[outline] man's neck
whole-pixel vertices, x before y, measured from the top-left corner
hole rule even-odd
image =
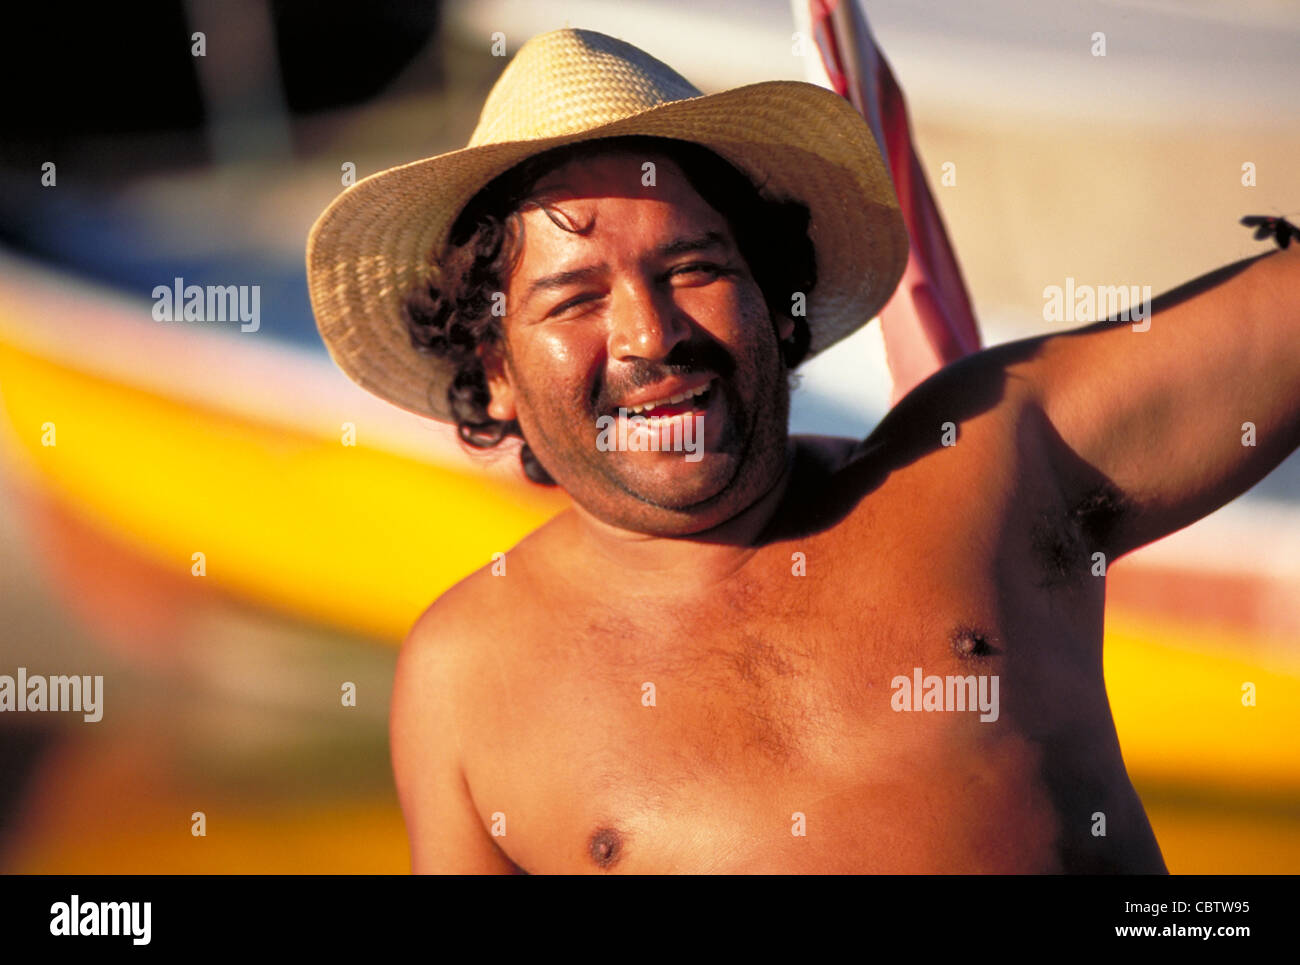
[[[774,483],[745,509],[719,525],[693,534],[669,537],[623,529],[601,520],[574,504],[576,540],[579,550],[600,570],[634,575],[639,589],[652,592],[658,589],[669,591],[680,587],[680,580],[689,579],[693,585],[706,586],[724,580],[741,568],[761,544],[763,533],[779,512],[797,462],[797,445],[792,438],[787,444],[787,455],[782,471]]]

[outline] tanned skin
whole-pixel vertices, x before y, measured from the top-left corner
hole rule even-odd
[[[505,352],[488,355],[493,418],[513,419],[575,504],[508,552],[506,576],[482,568],[440,597],[415,624],[400,654],[391,717],[393,763],[417,873],[900,872],[1165,872],[1162,855],[1122,759],[1101,673],[1105,578],[1093,575],[1095,552],[1112,561],[1207,514],[1252,486],[1300,443],[1300,249],[1234,264],[1158,299],[1148,332],[1113,322],[987,349],[946,368],[912,391],[865,440],[787,436],[788,388],[777,345],[793,323],[770,315],[722,217],[705,204],[669,158],[657,156],[657,187],[641,186],[643,157],[613,153],[560,168],[537,185],[587,233],[561,231],[541,209],[525,213],[521,260],[508,282]],[[691,463],[679,452],[598,452],[596,418],[622,403],[672,395],[710,377],[704,459]],[[926,674],[999,675],[1000,715],[988,723],[972,712],[904,713],[891,709],[891,680],[920,666]],[[1242,446],[1242,423],[1255,423],[1257,446]],[[1092,835],[1094,812],[1106,814],[1106,836]],[[956,445],[942,445],[945,422],[956,426]],[[806,835],[791,834],[796,811],[805,816]]]

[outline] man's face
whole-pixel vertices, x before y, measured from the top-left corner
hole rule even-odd
[[[538,207],[524,212],[521,255],[506,288],[505,352],[485,354],[494,419],[516,419],[540,461],[582,508],[606,522],[630,530],[667,535],[697,532],[723,523],[752,503],[775,483],[784,467],[789,395],[772,318],[724,219],[696,193],[675,163],[664,156],[613,152],[565,164],[537,183],[534,193],[572,225],[590,227],[584,232],[563,230]],[[690,399],[649,409],[643,415],[656,417],[637,438],[637,424],[619,411],[696,392]],[[699,453],[671,450],[671,441],[687,439],[684,428],[703,429]],[[642,184],[647,160],[654,163],[654,186]],[[779,337],[789,336],[794,323],[783,317]],[[661,440],[658,452],[646,443],[652,433]],[[629,441],[628,449],[609,448],[621,438]]]

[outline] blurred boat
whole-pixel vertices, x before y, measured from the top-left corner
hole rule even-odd
[[[398,411],[351,384],[329,361],[250,334],[214,333],[197,323],[152,321],[149,301],[127,299],[27,263],[0,259],[0,393],[5,411],[0,446],[16,488],[109,540],[142,565],[141,586],[157,575],[182,584],[196,582],[290,615],[396,642],[437,595],[568,504],[563,496],[524,481],[509,451],[487,463],[462,452],[450,428]],[[90,562],[85,586],[113,571],[102,558]],[[204,553],[206,577],[191,576],[195,553]],[[347,423],[355,428],[356,445],[344,445]]]

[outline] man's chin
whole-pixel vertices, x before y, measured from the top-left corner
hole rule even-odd
[[[686,514],[706,510],[724,496],[736,475],[740,460],[730,453],[700,453],[700,459],[689,460],[680,453],[619,453],[625,462],[613,476],[619,488],[646,505],[673,513]]]

